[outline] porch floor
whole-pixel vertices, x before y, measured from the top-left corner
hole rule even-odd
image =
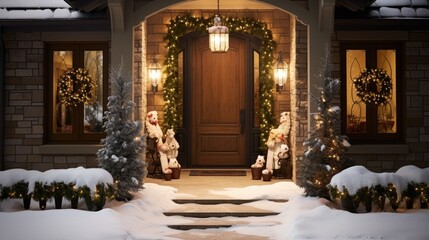
[[[246,176],[189,176],[190,171],[196,169],[182,169],[181,172],[180,179],[173,179],[170,181],[166,181],[162,178],[147,177],[144,183],[155,183],[161,185],[170,186],[178,189],[178,193],[189,195],[189,196],[183,198],[214,199],[224,199],[230,197],[223,195],[217,195],[210,193],[213,191],[223,190],[226,188],[241,188],[254,185],[270,185],[277,182],[284,181],[292,181],[289,179],[282,179],[273,177],[271,181],[253,180],[250,169],[236,169],[238,170],[246,170]]]

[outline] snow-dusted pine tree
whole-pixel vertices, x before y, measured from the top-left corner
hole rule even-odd
[[[108,111],[104,112],[106,121],[103,125],[107,134],[106,138],[101,140],[103,147],[97,153],[99,166],[111,173],[117,186],[116,195],[117,200],[129,200],[133,197],[131,193],[139,190],[143,188],[143,180],[147,173],[147,165],[143,159],[145,137],[142,133],[142,123],[139,121],[132,121],[132,115],[135,105],[131,98],[132,84],[130,76],[124,73],[124,64],[122,63],[116,68],[112,69],[110,82],[111,90],[111,96],[108,97]]]
[[[318,113],[313,115],[313,123],[312,130],[308,138],[304,143],[304,156],[298,161],[297,178],[297,184],[304,189],[307,196],[314,196],[323,197],[329,199],[329,193],[327,187],[333,175],[334,175],[347,167],[352,165],[350,159],[344,155],[350,145],[346,136],[340,134],[340,107],[336,105],[332,101],[338,96],[340,87],[340,80],[331,77],[331,70],[330,55],[328,52],[320,75],[322,86],[320,90],[321,94],[316,100],[318,108]]]

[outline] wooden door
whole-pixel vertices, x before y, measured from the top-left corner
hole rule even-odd
[[[225,53],[212,53],[208,46],[208,36],[197,38],[193,40],[191,46],[191,70],[190,68],[191,84],[190,88],[191,94],[191,110],[190,115],[192,166],[212,166],[216,167],[239,166],[245,166],[245,110],[246,106],[245,95],[246,86],[245,85],[245,58],[246,42],[242,39],[230,37],[230,45],[229,50]]]

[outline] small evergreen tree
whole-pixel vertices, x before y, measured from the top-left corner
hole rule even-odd
[[[331,77],[331,64],[329,60],[329,53],[327,53],[323,68],[320,75],[322,81],[321,94],[316,100],[319,113],[313,116],[313,121],[314,125],[309,137],[304,143],[305,150],[304,155],[298,162],[298,166],[297,184],[304,189],[307,196],[314,196],[323,197],[329,199],[329,194],[327,186],[334,175],[347,167],[351,165],[351,161],[344,155],[350,145],[346,136],[340,134],[340,108],[333,103],[334,98],[338,95],[340,87],[340,80]]]
[[[132,83],[130,75],[124,75],[124,66],[122,62],[116,69],[112,69],[111,78],[111,96],[108,97],[108,111],[104,112],[106,121],[103,125],[107,134],[106,138],[101,140],[101,143],[104,147],[97,152],[99,166],[111,173],[113,177],[117,187],[115,195],[118,200],[130,200],[134,196],[130,193],[143,189],[143,180],[147,173],[147,164],[143,161],[144,143],[145,136],[141,135],[142,125],[141,121],[132,121],[132,115],[135,105],[131,100]]]

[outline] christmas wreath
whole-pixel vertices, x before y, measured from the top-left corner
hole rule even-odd
[[[80,103],[89,102],[94,96],[94,89],[96,88],[96,84],[88,73],[88,71],[82,68],[69,68],[66,73],[61,76],[58,83],[58,89],[59,93],[60,101],[67,106],[71,105],[75,106]]]
[[[357,96],[361,98],[361,100],[366,103],[378,105],[381,104],[385,104],[391,97],[392,81],[390,77],[388,76],[386,72],[380,69],[364,69],[358,77],[353,80],[353,83],[355,87],[357,92]]]

